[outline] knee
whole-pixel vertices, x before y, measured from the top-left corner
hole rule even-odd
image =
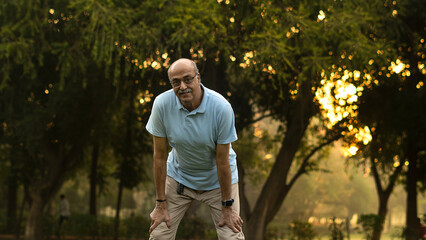
[[[175,234],[173,230],[168,228],[165,223],[162,223],[154,229],[151,233],[149,239],[150,240],[172,240],[175,238]]]
[[[160,233],[158,232],[160,231],[154,231],[156,230],[152,231],[150,235],[149,240],[168,240],[168,238],[166,238],[166,236]]]
[[[242,231],[238,233],[236,233],[226,226],[222,226],[224,227],[218,227],[216,228],[218,237],[219,240],[244,240],[245,238],[245,237]]]
[[[149,239],[150,240],[161,240],[166,238],[162,238],[162,235],[158,233],[158,231],[153,230],[155,231],[151,232]]]

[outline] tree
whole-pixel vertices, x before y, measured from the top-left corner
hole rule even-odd
[[[114,43],[119,40],[125,41],[127,35],[123,31],[132,31],[128,23],[129,18],[123,10],[108,4],[109,9],[96,2],[78,1],[67,2],[59,1],[48,3],[44,0],[28,5],[25,1],[1,2],[2,14],[1,32],[5,33],[1,41],[2,84],[1,104],[4,132],[12,136],[22,152],[28,153],[19,164],[23,166],[31,204],[26,227],[26,239],[41,239],[41,230],[43,211],[64,182],[82,163],[82,153],[88,143],[92,128],[104,118],[107,109],[114,99],[114,86],[118,81],[115,68],[118,57],[127,53],[119,49]]]
[[[106,2],[75,0],[68,3],[56,1],[49,6],[46,1],[28,6],[23,2],[2,3],[1,7],[10,9],[2,18],[2,32],[6,33],[1,42],[0,60],[2,64],[3,86],[2,105],[8,133],[14,136],[31,158],[30,164],[39,161],[39,165],[26,165],[31,170],[53,174],[50,180],[40,178],[40,183],[55,182],[54,186],[48,186],[43,202],[48,202],[65,178],[64,174],[72,172],[81,162],[82,151],[90,144],[96,147],[96,125],[104,119],[112,119],[116,110],[126,121],[126,134],[115,135],[129,143],[134,142],[134,112],[141,115],[142,122],[149,111],[145,111],[149,104],[143,105],[143,110],[129,107],[136,96],[141,103],[165,89],[167,85],[166,69],[171,61],[180,57],[191,57],[199,63],[203,79],[230,100],[235,109],[238,131],[242,131],[258,120],[268,116],[280,122],[281,145],[261,194],[253,209],[249,205],[244,193],[244,160],[239,158],[241,200],[248,238],[261,239],[268,223],[272,221],[295,182],[302,175],[319,168],[319,163],[311,157],[325,146],[338,139],[349,125],[342,117],[330,129],[315,125],[311,120],[321,115],[316,93],[327,83],[323,76],[335,71],[332,65],[355,69],[356,64],[366,64],[383,44],[381,37],[376,41],[370,34],[377,26],[375,9],[383,5],[382,0],[363,5],[355,1],[195,1],[184,0],[167,4],[161,1],[110,1]],[[128,154],[117,144],[116,154],[121,162],[118,174],[121,185],[126,181],[120,173],[137,158],[135,153]],[[310,142],[306,132],[309,127],[318,128],[318,134]],[[28,229],[28,239],[32,238],[34,229],[41,229],[33,222]],[[30,216],[40,216],[43,208],[40,203]],[[30,188],[34,199],[43,193]],[[129,92],[127,86],[137,86],[139,92]],[[10,99],[18,99],[13,108],[7,105]],[[37,148],[39,143],[44,143],[44,148]],[[37,174],[27,176],[32,180]],[[134,80],[141,84],[129,84]],[[117,125],[123,119],[118,116]]]
[[[243,216],[247,216],[246,222],[246,236],[250,239],[261,239],[265,232],[267,224],[274,218],[291,188],[300,176],[310,171],[319,169],[311,157],[323,147],[340,138],[341,128],[338,124],[330,132],[325,129],[319,132],[315,142],[301,153],[301,144],[313,117],[318,115],[319,109],[315,102],[315,92],[322,84],[322,70],[328,70],[332,64],[344,64],[341,55],[352,59],[347,64],[360,64],[362,59],[372,55],[373,48],[368,38],[358,33],[364,28],[368,28],[373,19],[365,9],[349,1],[335,3],[331,2],[314,3],[309,1],[297,2],[264,2],[250,6],[246,5],[231,7],[235,22],[236,34],[232,46],[239,46],[230,50],[232,68],[228,73],[233,82],[230,100],[234,95],[242,96],[235,92],[242,91],[247,95],[246,104],[254,103],[261,113],[281,122],[281,146],[265,184],[254,207],[248,206],[243,193],[242,200]],[[251,119],[242,123],[249,123],[254,119],[252,115],[248,114]],[[322,9],[327,12],[327,17],[321,15]],[[291,175],[291,168],[296,168],[295,174]],[[355,56],[354,51],[361,54]],[[239,103],[233,102],[234,107]],[[358,11],[351,11],[356,7]],[[344,21],[349,18],[353,21]]]
[[[152,23],[154,35],[161,36],[157,42],[157,52],[152,58],[158,65],[163,62],[157,60],[163,51],[172,59],[188,55],[200,63],[203,80],[206,73],[206,79],[230,100],[235,109],[238,129],[244,129],[257,120],[253,104],[259,109],[260,117],[271,116],[282,123],[282,139],[280,150],[253,212],[244,196],[244,184],[241,175],[244,171],[243,162],[239,160],[240,172],[240,186],[243,214],[246,218],[246,236],[257,239],[262,237],[268,224],[274,217],[292,186],[300,175],[319,168],[310,161],[312,156],[324,146],[334,141],[340,137],[339,127],[328,134],[324,130],[318,137],[317,145],[312,145],[304,154],[297,153],[313,116],[318,115],[318,108],[314,101],[314,92],[321,84],[321,71],[336,63],[342,63],[341,55],[351,56],[352,61],[358,63],[377,51],[377,44],[371,44],[369,38],[359,33],[365,28],[369,29],[373,19],[366,10],[366,6],[359,6],[351,1],[339,2],[330,1],[321,3],[305,1],[270,2],[264,1],[247,2],[215,1],[199,4],[190,4],[186,1],[180,1],[179,4],[166,6],[150,3],[145,6],[158,19],[163,19],[164,25],[160,25],[156,22]],[[297,158],[301,160],[294,176],[290,178],[290,168]],[[321,9],[327,10],[327,18],[318,18]]]
[[[384,221],[387,211],[387,201],[399,176],[402,172],[406,177],[407,191],[407,239],[414,239],[417,235],[417,207],[416,196],[418,177],[417,169],[418,164],[423,165],[420,159],[424,150],[425,134],[424,113],[416,109],[424,109],[424,92],[423,83],[425,78],[424,61],[424,39],[425,32],[423,28],[425,20],[424,7],[420,2],[412,1],[389,2],[385,1],[384,5],[378,5],[371,8],[380,16],[376,22],[376,27],[365,33],[370,36],[372,41],[376,42],[383,41],[385,48],[377,49],[377,57],[373,56],[369,63],[357,74],[364,73],[363,81],[353,82],[357,86],[354,94],[359,96],[359,116],[351,127],[355,129],[366,129],[349,135],[346,139],[351,139],[348,144],[352,149],[353,154],[359,150],[363,156],[369,159],[371,171],[375,180],[379,201],[378,215]],[[383,223],[375,225],[372,239],[380,239]],[[371,128],[371,139],[363,139],[361,135],[370,135]],[[403,171],[403,165],[408,165],[408,171]],[[382,186],[383,182],[387,182],[387,187]],[[365,146],[371,140],[371,143]]]
[[[361,123],[371,126],[374,130],[372,133],[372,142],[363,151],[363,155],[371,160],[370,167],[375,181],[379,199],[378,217],[383,221],[375,227],[372,235],[373,239],[380,239],[383,223],[387,213],[387,202],[392,191],[405,164],[411,162],[417,162],[418,157],[408,155],[413,144],[406,141],[408,136],[404,136],[405,128],[415,123],[416,128],[423,128],[422,123],[416,121],[423,118],[417,115],[416,120],[411,118],[409,123],[400,118],[404,118],[408,115],[412,114],[410,108],[407,109],[405,97],[395,87],[400,80],[397,76],[392,79],[386,79],[381,85],[365,92],[360,100],[360,116]],[[389,185],[386,188],[382,187],[382,182],[380,175],[385,176]],[[413,93],[409,98],[416,98],[417,93]],[[411,174],[406,171],[405,173],[408,178]],[[416,100],[422,101],[420,98]]]
[[[133,66],[131,66],[128,76],[128,79],[121,79],[122,87],[124,95],[121,106],[121,111],[114,115],[114,120],[116,120],[116,130],[113,135],[115,135],[112,145],[118,160],[118,166],[114,174],[118,181],[118,195],[116,209],[115,226],[115,233],[114,238],[118,239],[119,233],[120,213],[123,191],[125,189],[131,189],[135,187],[141,182],[147,179],[144,166],[144,157],[151,152],[149,148],[151,141],[146,131],[144,131],[141,121],[137,122],[138,116],[138,113],[136,105],[138,103],[136,94],[138,88],[136,87],[135,80],[137,76]],[[147,118],[147,114],[145,113],[139,115],[140,120]],[[126,63],[124,57],[121,63],[123,68]],[[122,126],[125,126],[125,132],[122,131]],[[121,74],[121,78],[125,78],[125,76]]]

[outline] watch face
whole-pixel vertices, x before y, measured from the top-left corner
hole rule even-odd
[[[226,207],[229,207],[233,205],[234,199],[231,200],[223,201],[222,200],[222,205]]]

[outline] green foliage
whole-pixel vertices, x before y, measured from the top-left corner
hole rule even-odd
[[[208,224],[202,219],[198,218],[191,218],[187,219],[184,219],[186,220],[180,222],[177,232],[176,238],[179,239],[179,238],[186,239],[191,239],[195,238],[196,239],[203,238],[207,235],[208,231],[208,229],[212,227]]]
[[[391,236],[391,240],[397,239],[398,240],[406,239],[405,238],[405,228],[403,227],[393,227],[390,234]]]
[[[262,182],[268,175],[273,163],[273,157],[277,151],[276,146],[276,142],[275,137],[268,133],[267,129],[258,128],[250,127],[240,134],[240,140],[234,143],[233,142],[233,147],[238,154],[238,158],[244,160],[240,163],[244,165],[244,167],[247,172],[246,174],[250,181],[254,184],[258,184]],[[259,131],[263,132],[261,136],[255,137],[255,131]],[[265,154],[270,154],[269,158],[265,159]]]
[[[282,237],[280,233],[279,232],[279,228],[277,226],[273,226],[273,227],[268,226],[267,230],[264,237],[265,240],[280,239],[282,239]]]
[[[318,114],[318,106],[314,106],[312,93],[321,83],[320,71],[334,65],[354,68],[367,65],[368,60],[374,58],[376,64],[365,68],[376,70],[399,50],[404,59],[410,59],[406,48],[412,45],[412,52],[418,48],[419,39],[424,36],[424,4],[419,0],[398,2],[398,17],[390,18],[395,7],[380,0],[364,2],[350,0],[344,1],[235,1],[195,1],[183,0],[168,2],[162,0],[142,1],[133,0],[117,1],[74,0],[36,1],[0,1],[0,77],[1,166],[17,173],[21,183],[32,184],[52,173],[51,169],[62,169],[64,178],[73,177],[76,166],[82,164],[83,155],[99,137],[104,155],[113,156],[115,161],[102,162],[100,182],[115,170],[114,174],[126,187],[131,188],[144,179],[143,172],[146,154],[150,155],[148,144],[150,140],[144,129],[151,103],[144,105],[138,103],[136,95],[147,90],[155,95],[169,87],[162,85],[166,76],[164,68],[157,70],[150,66],[141,70],[131,60],[138,59],[140,63],[147,59],[157,60],[161,65],[167,61],[160,56],[166,52],[172,61],[181,56],[191,57],[200,62],[202,74],[208,72],[205,62],[210,61],[220,80],[217,87],[226,92],[235,110],[238,130],[246,129],[248,138],[235,146],[246,167],[250,168],[247,172],[255,183],[266,177],[275,159],[263,161],[264,153],[277,153],[276,141],[288,136],[290,142],[297,137],[286,132],[298,116],[304,116],[308,121]],[[389,129],[401,130],[400,125],[408,126],[406,132],[415,133],[419,143],[424,137],[424,117],[418,109],[424,108],[424,90],[410,100],[411,92],[398,93],[399,85],[394,85],[393,90],[379,96],[390,103],[385,107],[373,97],[370,102],[376,102],[379,108],[393,113],[382,115],[372,108],[365,122],[381,122],[380,115],[390,124],[376,148],[386,150],[387,155],[402,155],[396,145],[403,137]],[[260,116],[269,115],[281,123],[280,137],[268,136],[260,140],[252,136],[253,130],[247,128]],[[298,149],[295,160],[304,159],[312,148],[313,137],[305,136]],[[320,169],[320,160],[324,155],[319,154],[302,169],[306,172]],[[404,31],[415,32],[412,43],[405,41],[407,35]],[[312,127],[312,134],[321,139],[332,135],[315,135],[321,128]],[[325,21],[319,21],[317,17],[320,9],[326,13]],[[341,54],[352,55],[353,60],[342,59]],[[372,94],[377,96],[381,89],[372,89]],[[376,54],[378,49],[385,50],[383,55]],[[8,165],[11,161],[17,165],[11,169]],[[70,162],[70,152],[77,156]],[[417,67],[417,62],[412,62],[412,68]],[[310,104],[299,105],[302,100]]]
[[[142,30],[134,21],[136,17],[130,6],[134,1],[120,3],[112,1],[101,2],[95,1],[58,1],[34,1],[30,5],[25,1],[1,1],[0,8],[8,11],[2,11],[0,17],[1,25],[0,32],[5,33],[5,37],[0,40],[0,73],[2,77],[0,92],[1,147],[10,150],[3,158],[15,164],[12,170],[19,178],[19,183],[25,185],[30,197],[41,197],[43,204],[48,204],[66,179],[75,177],[75,171],[84,164],[84,152],[96,138],[102,138],[101,144],[104,150],[111,147],[113,134],[103,134],[113,128],[122,129],[122,122],[110,116],[122,109],[123,102],[127,102],[129,96],[123,87],[129,82],[133,82],[140,70],[132,65],[128,59],[133,57],[130,50],[137,40],[144,40]],[[141,181],[144,165],[139,161],[132,161],[120,166],[120,170],[126,171],[125,187],[132,187]],[[127,151],[128,154],[147,149],[145,139],[147,134],[139,124],[139,131],[134,131],[138,144],[128,145],[132,152]],[[134,92],[145,91],[147,83],[133,88]],[[127,115],[137,121],[139,110]],[[131,159],[141,160],[134,153]],[[132,100],[137,103],[136,92]],[[129,71],[132,67],[138,71]],[[128,127],[133,129],[136,124]],[[122,159],[119,153],[117,159]]]
[[[121,231],[124,231],[123,235],[127,238],[131,239],[136,238],[143,238],[147,239],[149,238],[149,234],[148,230],[150,226],[150,221],[147,216],[141,217],[143,216],[131,216],[131,217],[124,219],[122,222],[123,227],[122,227]]]
[[[330,154],[331,144],[327,144],[313,153],[315,154],[313,156],[312,153],[315,149],[315,148],[328,141],[335,142],[331,139],[340,139],[341,135],[327,129],[319,119],[315,118],[310,123],[299,145],[299,148],[294,158],[294,162],[299,166],[302,164],[305,159],[310,158],[305,164],[304,171],[307,174],[317,171],[327,173],[331,173],[324,165],[324,161]]]
[[[91,237],[93,238],[100,237],[113,236],[114,222],[113,218],[104,217],[100,216],[96,217],[85,214],[72,214],[69,219],[64,222],[61,229],[58,229],[59,218],[53,217],[45,217],[43,224],[44,227],[43,232],[44,236],[54,236],[58,234],[62,236],[87,237]],[[213,239],[217,238],[215,228],[202,219],[198,218],[193,218],[181,222],[178,229],[176,239],[183,239],[194,238],[203,239]],[[131,216],[121,221],[119,236],[128,239],[149,239],[149,234],[148,230],[150,225],[150,221],[147,216]]]
[[[293,220],[288,228],[289,232],[288,236],[290,240],[311,240],[315,238],[316,234],[311,223],[297,220]]]
[[[384,219],[378,215],[374,214],[362,214],[358,220],[358,224],[361,224],[362,230],[362,231],[364,234],[365,239],[370,240],[372,237],[373,230],[377,227],[383,228]]]
[[[221,7],[214,1],[204,1],[200,0],[194,1],[182,0],[164,6],[163,17],[165,26],[166,34],[170,34],[170,38],[168,40],[172,46],[179,46],[175,49],[180,55],[184,49],[188,49],[199,43],[201,48],[206,48],[217,47],[217,41],[223,38],[225,30],[221,17],[219,13]]]
[[[114,223],[113,218],[103,217],[102,216],[96,217],[85,214],[73,214],[69,219],[63,222],[61,229],[59,229],[59,219],[55,217],[45,217],[43,224],[44,228],[42,233],[46,236],[53,236],[59,234],[62,236],[87,237],[92,237],[94,238],[99,237],[114,236]],[[149,238],[148,230],[151,222],[146,217],[136,216],[132,216],[121,221],[121,226],[119,236],[130,239],[135,238]]]
[[[336,223],[335,218],[334,216],[332,219],[332,221],[329,226],[330,239],[333,240],[343,240],[344,238],[343,232],[344,232],[345,223],[343,222],[339,224]]]
[[[373,8],[380,16],[375,23],[376,27],[371,29],[372,40],[385,42],[387,59],[378,60],[374,57],[375,64],[363,67],[377,82],[364,90],[362,95],[359,99],[359,113],[358,122],[374,129],[372,133],[372,142],[367,146],[358,144],[364,157],[370,157],[378,161],[379,170],[385,174],[389,174],[393,169],[394,162],[402,162],[404,158],[410,154],[407,150],[409,145],[415,145],[414,149],[422,149],[426,146],[424,142],[426,129],[426,116],[423,111],[417,111],[425,108],[425,87],[416,88],[416,84],[426,81],[426,75],[421,73],[418,65],[424,64],[425,44],[420,44],[424,39],[426,32],[420,25],[424,25],[426,17],[424,10],[424,4],[417,5],[419,1],[406,0],[398,2],[398,7],[386,3],[383,7],[378,6]],[[397,59],[410,66],[406,66],[410,74],[397,73],[386,69]],[[380,59],[382,54],[377,54]]]

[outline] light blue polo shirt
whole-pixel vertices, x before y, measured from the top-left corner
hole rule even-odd
[[[209,190],[216,189],[220,187],[217,174],[216,159],[216,144],[226,144],[234,142],[237,138],[235,127],[234,113],[232,108],[228,101],[220,94],[201,85],[204,92],[202,102],[198,108],[190,112],[182,105],[172,89],[165,92],[156,97],[146,128],[152,135],[159,137],[166,137],[172,149],[168,156],[167,163],[167,175],[188,187],[197,190]],[[236,160],[236,154],[233,150],[231,144],[229,155],[232,179],[232,184],[238,183],[238,174]]]

